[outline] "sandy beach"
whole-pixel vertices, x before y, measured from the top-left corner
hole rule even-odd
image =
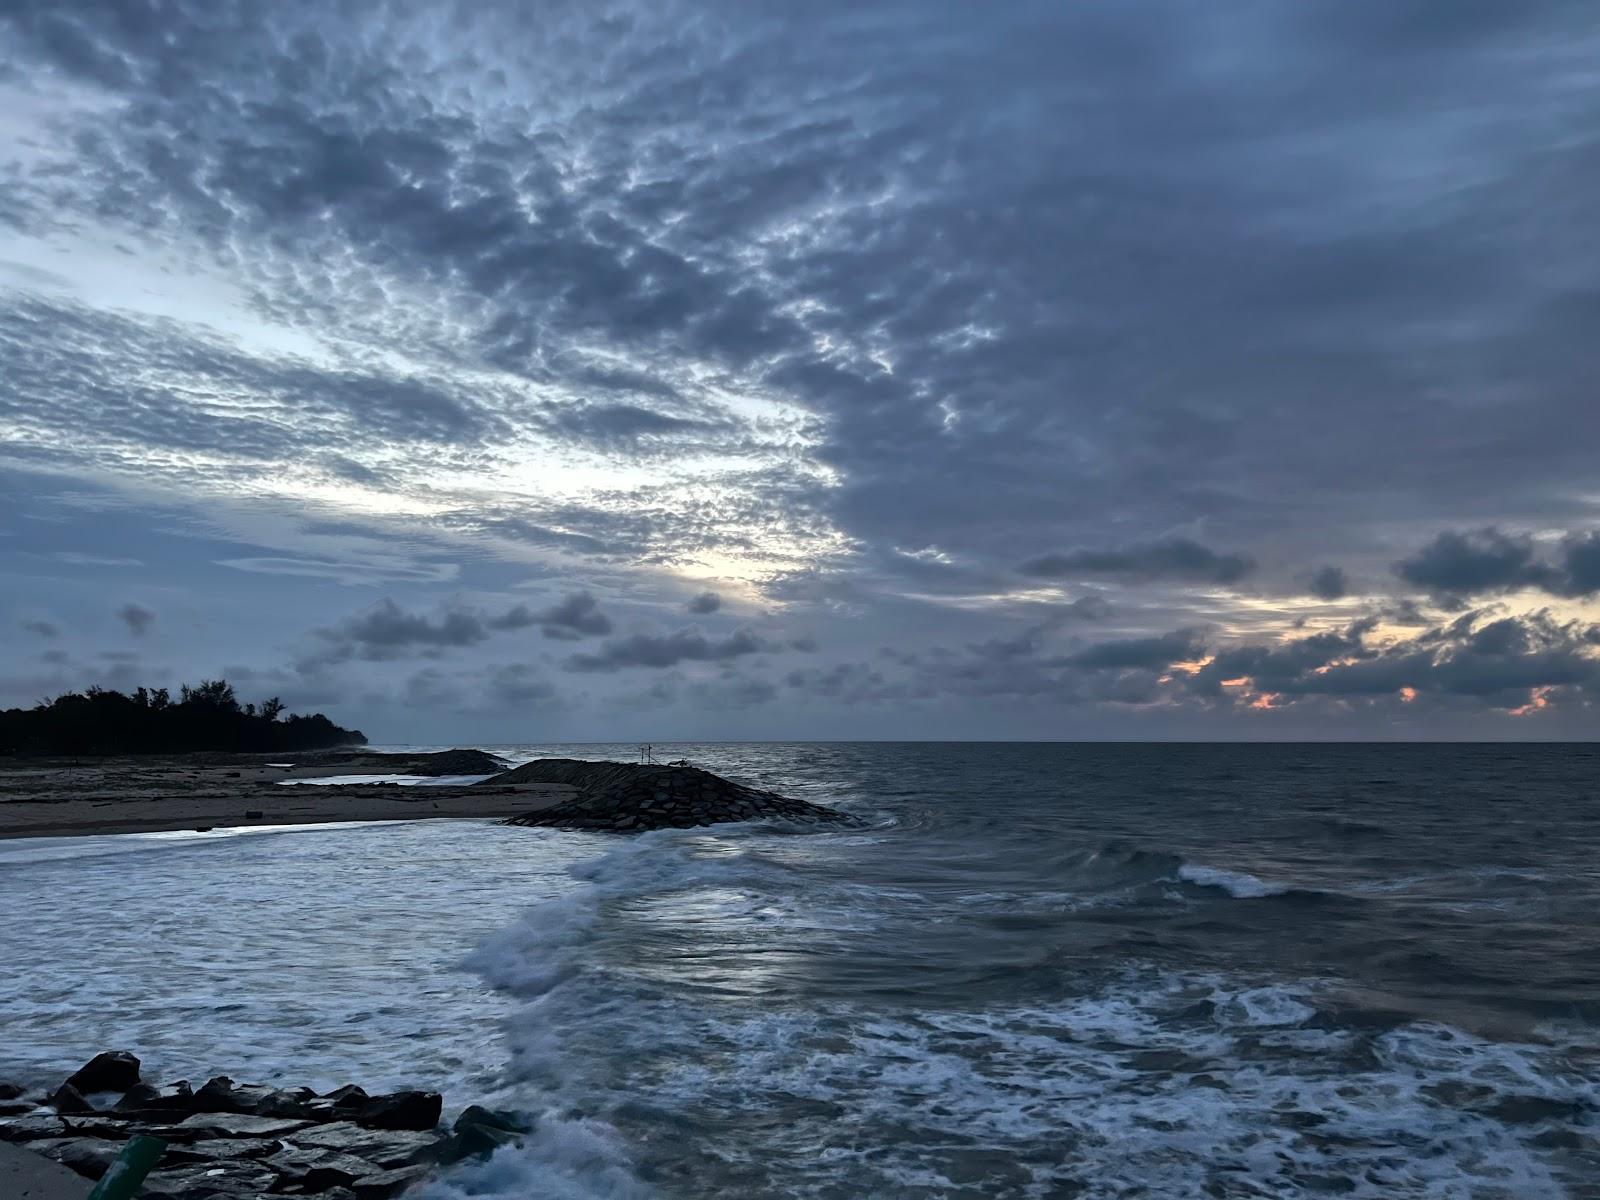
[[[214,754],[155,758],[114,758],[86,760],[0,759],[0,838],[71,836],[252,826],[447,818],[504,818],[547,808],[573,796],[574,789],[563,784],[531,783],[486,786],[454,782],[407,785],[365,782],[333,785],[294,782],[338,776],[365,777],[380,774],[408,774],[406,756],[340,752],[282,757]]]

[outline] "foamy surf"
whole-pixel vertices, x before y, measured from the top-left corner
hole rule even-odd
[[[1177,870],[1177,878],[1197,886],[1217,888],[1238,899],[1251,899],[1284,894],[1292,889],[1286,885],[1269,882],[1247,873],[1220,869],[1198,864],[1185,863]]]
[[[1016,1200],[1074,1195],[1533,1200],[1577,1197],[1595,1176],[1600,1040],[1595,1039],[1595,816],[1587,773],[1557,803],[1472,806],[1463,749],[1421,763],[1405,795],[1452,797],[1435,807],[1368,788],[1373,752],[1342,749],[1309,773],[1297,749],[1271,774],[1272,750],[1045,747],[835,746],[675,747],[709,768],[885,818],[873,828],[809,835],[751,825],[620,838],[441,823],[165,844],[160,852],[6,865],[0,903],[34,897],[8,919],[8,1052],[40,1080],[112,1041],[131,1046],[168,1077],[239,1068],[257,1077],[414,1084],[535,1114],[539,1130],[527,1144],[441,1177],[429,1200],[566,1198]],[[1333,811],[1383,831],[1382,838],[1306,840]],[[280,910],[294,912],[292,941],[259,932]],[[208,898],[201,908],[174,903],[174,887]]]
[[[1570,1047],[1493,1043],[1445,1026],[1362,1027],[1329,1020],[1319,984],[1254,983],[1228,976],[1127,969],[1083,995],[1039,1005],[996,1001],[978,1008],[919,1005],[916,994],[800,1003],[747,986],[764,965],[716,949],[762,910],[790,931],[841,904],[882,924],[913,899],[903,886],[865,895],[858,880],[816,878],[812,855],[774,859],[758,830],[658,835],[624,844],[571,868],[584,887],[538,905],[475,952],[470,965],[519,1001],[506,1027],[510,1048],[509,1098],[540,1118],[541,1137],[444,1179],[426,1197],[705,1197],[966,1196],[1040,1198],[1069,1194],[1254,1195],[1308,1199],[1330,1190],[1368,1200],[1459,1195],[1557,1200],[1568,1192],[1546,1155],[1495,1114],[1532,1096],[1551,1111],[1595,1102],[1594,1088],[1560,1066]],[[1289,890],[1250,876],[1193,866],[1186,881],[1250,898]],[[1467,1109],[1437,1087],[1443,1075],[1468,1075],[1487,1091]],[[1015,908],[1015,892],[978,895]],[[856,925],[865,945],[884,932]]]

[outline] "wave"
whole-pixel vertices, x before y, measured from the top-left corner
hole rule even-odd
[[[570,1200],[641,1200],[654,1194],[807,1200],[840,1195],[1031,1197],[1062,1194],[1231,1194],[1244,1178],[1269,1195],[1308,1199],[1332,1189],[1366,1199],[1481,1194],[1560,1200],[1567,1180],[1526,1138],[1530,1126],[1576,1133],[1597,1087],[1561,1067],[1563,1048],[1489,1043],[1447,1027],[1415,1025],[1375,1032],[1322,1026],[1316,989],[1289,984],[1248,986],[1221,976],[1133,972],[1089,994],[1041,1004],[958,1009],[698,1005],[664,997],[557,1015],[546,1009],[515,1027],[521,1053],[534,1041],[566,1050],[559,1100],[587,1115],[550,1111],[532,1143],[471,1167],[422,1194],[430,1200],[547,1195]],[[1426,1156],[1395,1151],[1419,1137],[1432,1148]]]
[[[1269,882],[1248,873],[1224,870],[1199,864],[1184,863],[1176,870],[1176,879],[1199,886],[1217,888],[1238,899],[1251,899],[1284,895],[1296,889],[1284,884]]]
[[[1073,884],[1098,890],[1130,887],[1144,884],[1181,882],[1201,887],[1218,889],[1237,899],[1253,899],[1284,896],[1308,891],[1287,883],[1270,881],[1248,873],[1191,862],[1174,852],[1147,848],[1121,840],[1112,840],[1089,851],[1079,851],[1066,856],[1059,864],[1059,870]]]
[[[842,1195],[1031,1197],[1056,1194],[1232,1194],[1244,1179],[1275,1197],[1308,1198],[1329,1189],[1369,1198],[1504,1194],[1558,1200],[1569,1180],[1528,1136],[1530,1122],[1556,1138],[1580,1133],[1598,1088],[1562,1065],[1570,1047],[1493,1043],[1442,1025],[1348,1020],[1318,986],[1144,966],[1095,982],[1080,968],[1081,994],[1023,1002],[1014,987],[986,983],[952,1004],[929,1000],[932,960],[896,994],[798,993],[783,969],[806,970],[804,930],[857,921],[838,935],[865,961],[941,919],[910,890],[898,900],[922,915],[917,927],[885,916],[892,892],[824,870],[811,852],[751,829],[646,833],[570,869],[580,888],[542,903],[479,947],[469,965],[520,1005],[505,1027],[511,1062],[507,1099],[536,1116],[538,1132],[527,1144],[460,1167],[419,1195],[425,1200],[551,1196],[569,1200],[643,1200],[654,1195],[797,1200]],[[1080,890],[1207,888],[1232,898],[1278,902],[1322,895],[1123,842],[1111,842],[1053,863]],[[949,955],[956,943],[943,932],[923,949]],[[1440,1083],[1470,1078],[1468,1103]],[[1425,1155],[1395,1149],[1422,1137],[1432,1149]]]

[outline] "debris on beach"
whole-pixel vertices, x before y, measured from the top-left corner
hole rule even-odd
[[[26,1088],[0,1083],[9,1116],[0,1120],[0,1139],[57,1162],[92,1180],[104,1174],[129,1140],[140,1136],[159,1138],[167,1147],[139,1194],[142,1200],[217,1200],[283,1194],[341,1200],[389,1200],[442,1167],[520,1141],[532,1125],[518,1116],[473,1105],[464,1110],[447,1130],[441,1124],[443,1101],[439,1093],[411,1090],[373,1096],[354,1084],[320,1095],[309,1089],[238,1083],[221,1075],[194,1089],[186,1080],[159,1087],[141,1082],[139,1059],[123,1050],[97,1056],[46,1099],[28,1101]]]
[[[683,828],[761,819],[810,824],[851,824],[855,819],[837,810],[742,785],[693,766],[584,761],[567,759],[538,759],[486,780],[483,785],[538,783],[566,784],[578,788],[577,796],[552,806],[508,819],[507,824],[579,830],[634,832],[665,828]]]

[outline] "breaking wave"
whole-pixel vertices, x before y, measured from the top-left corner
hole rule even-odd
[[[836,994],[797,1004],[789,987],[762,988],[763,953],[747,956],[749,925],[761,925],[782,954],[808,942],[823,971],[838,915],[871,947],[908,896],[818,874],[814,857],[784,861],[757,832],[694,836],[674,831],[641,837],[573,869],[585,887],[541,904],[475,951],[470,965],[520,1005],[508,1026],[513,1098],[540,1119],[538,1137],[433,1186],[433,1200],[537,1194],[584,1200],[673,1196],[720,1197],[1176,1195],[1549,1198],[1569,1194],[1550,1148],[1587,1135],[1600,1104],[1596,1083],[1571,1058],[1581,1050],[1553,1033],[1545,1044],[1492,1042],[1441,1024],[1352,1020],[1350,997],[1324,984],[1265,982],[1180,970],[1128,966],[1076,994],[1043,1003],[1009,1001],[1003,988],[970,1005],[926,1004],[909,977],[898,996]],[[1113,842],[1071,860],[1083,887],[1178,881],[1251,900],[1292,890]],[[866,961],[830,969],[871,972]],[[937,925],[921,931],[935,948]]]

